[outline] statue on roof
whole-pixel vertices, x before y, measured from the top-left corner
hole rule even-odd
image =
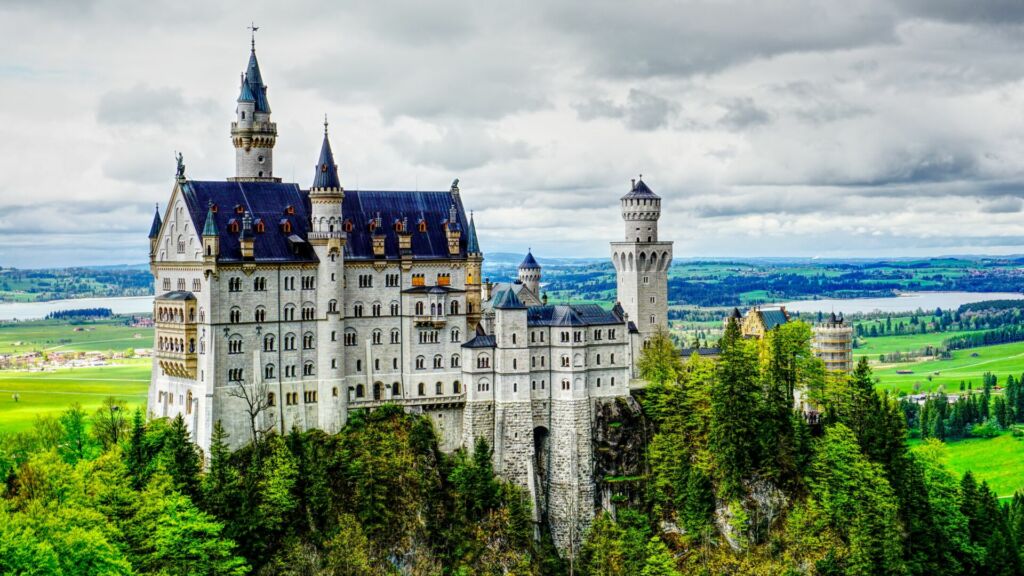
[[[177,164],[176,173],[176,177],[180,179],[184,179],[185,175],[185,165],[183,161],[183,156],[181,152],[176,152],[176,158]]]

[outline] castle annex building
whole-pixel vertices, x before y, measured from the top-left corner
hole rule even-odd
[[[673,245],[657,238],[660,198],[640,179],[620,201],[627,234],[612,246],[620,303],[609,311],[595,305],[548,304],[541,290],[542,266],[528,253],[515,280],[493,284],[480,281],[484,257],[472,217],[467,217],[457,179],[448,190],[405,192],[343,189],[325,123],[323,142],[308,189],[274,176],[273,155],[277,132],[254,46],[241,85],[230,133],[237,159],[234,177],[206,182],[187,177],[179,155],[178,174],[165,211],[156,213],[150,232],[150,259],[155,285],[155,355],[148,404],[151,417],[183,416],[199,446],[208,449],[214,423],[220,421],[237,447],[250,441],[253,433],[319,428],[334,433],[344,426],[350,411],[394,403],[432,418],[443,450],[470,447],[479,436],[491,443],[496,472],[526,489],[533,501],[536,521],[548,523],[560,550],[577,543],[597,508],[591,439],[595,405],[607,399],[629,395],[637,352],[658,328],[667,326],[667,275]]]

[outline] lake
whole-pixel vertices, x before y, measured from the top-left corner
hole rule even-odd
[[[825,313],[834,312],[846,315],[858,313],[883,312],[910,312],[919,309],[933,312],[936,308],[947,309],[955,309],[964,304],[992,300],[1024,300],[1024,294],[1016,293],[944,292],[912,292],[892,297],[804,300],[780,303],[790,312],[815,313],[820,311]]]
[[[51,312],[62,310],[90,308],[109,308],[116,314],[130,314],[151,313],[153,306],[153,296],[131,297],[85,298],[26,303],[0,303],[0,321],[15,320],[30,320],[43,318]]]

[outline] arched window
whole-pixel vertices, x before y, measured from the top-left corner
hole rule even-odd
[[[450,367],[454,368],[458,368],[460,365],[460,357],[458,354],[454,354],[451,356],[450,363]]]
[[[363,317],[363,303],[355,303],[353,306],[353,317]]]
[[[416,303],[415,308],[415,314],[419,316],[425,315],[424,314],[424,303],[421,301]]]
[[[267,403],[268,407],[274,407],[276,404],[276,397],[274,393],[270,391],[267,395]]]
[[[459,342],[461,337],[460,330],[457,328],[453,328],[450,333],[450,341],[454,343],[455,342]]]
[[[461,392],[461,385],[459,381],[455,380],[453,383],[453,394],[460,394]]]
[[[392,329],[390,335],[390,342],[393,344],[400,343],[400,331],[397,329]]]
[[[292,304],[287,304],[284,309],[284,321],[294,321],[295,317],[295,313],[296,307]]]
[[[288,351],[295,350],[295,334],[289,333],[284,336],[284,350]]]
[[[363,385],[362,384],[358,384],[355,390],[355,394],[356,398],[363,398],[365,395],[365,389]]]
[[[421,381],[418,385],[418,395],[420,396],[424,396],[425,394],[425,384]]]
[[[275,378],[275,366],[272,364],[266,364],[264,372],[264,378],[268,380]]]
[[[395,381],[392,385],[392,391],[391,389],[392,397],[399,397],[400,395],[400,383]]]
[[[261,306],[256,308],[254,316],[255,322],[260,323],[265,322],[266,318],[266,310]]]
[[[443,383],[438,381],[435,385],[435,391],[436,395],[442,395],[443,393]]]
[[[415,365],[416,369],[424,369],[425,367],[425,357],[423,356],[417,356],[415,361]]]
[[[459,303],[457,300],[453,300],[450,304],[450,313],[451,315],[455,315],[459,314]]]
[[[399,303],[397,302],[392,302],[390,305],[390,314],[393,316],[398,316],[399,314]]]
[[[440,355],[435,355],[433,363],[433,367],[436,369],[444,367],[443,366],[443,357]]]
[[[328,312],[332,313],[336,313],[338,311],[337,304],[337,300],[331,300],[329,301],[328,306]]]
[[[382,343],[382,331],[378,329],[374,329],[372,333],[372,342],[374,345],[378,345]]]
[[[303,337],[303,349],[314,349],[314,336],[312,332],[306,332]]]
[[[372,304],[372,316],[377,317],[381,316],[381,311],[382,307],[380,302],[376,302]]]
[[[357,346],[357,332],[352,328],[346,328],[344,335],[344,346]]]
[[[240,323],[240,315],[241,313],[239,307],[232,307],[229,314],[230,323],[235,324]]]
[[[307,361],[303,366],[303,376],[310,376],[314,375],[314,363]]]
[[[421,219],[418,223],[418,231],[424,234],[427,230],[427,224],[425,220]]]

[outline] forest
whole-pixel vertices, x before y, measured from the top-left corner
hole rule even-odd
[[[110,400],[91,415],[74,407],[56,418],[41,418],[31,431],[0,437],[0,574],[33,574],[560,575],[804,574],[809,575],[1020,575],[1024,539],[1024,496],[1004,502],[969,473],[957,478],[944,464],[942,443],[932,437],[913,452],[908,445],[908,413],[897,397],[877,392],[866,361],[850,376],[827,373],[809,349],[810,330],[803,322],[780,326],[762,340],[743,339],[734,324],[727,327],[717,362],[696,357],[683,362],[666,334],[655,338],[638,364],[649,385],[635,395],[642,410],[643,470],[635,485],[612,498],[616,509],[598,513],[572,558],[559,558],[542,529],[537,539],[526,494],[495,477],[486,443],[450,455],[440,452],[430,421],[392,406],[354,414],[337,435],[318,432],[262,435],[243,449],[230,453],[219,425],[208,456],[198,453],[181,418],[148,420]],[[992,408],[1016,415],[1021,395],[1017,380],[1011,407]],[[793,409],[796,391],[803,409]]]

